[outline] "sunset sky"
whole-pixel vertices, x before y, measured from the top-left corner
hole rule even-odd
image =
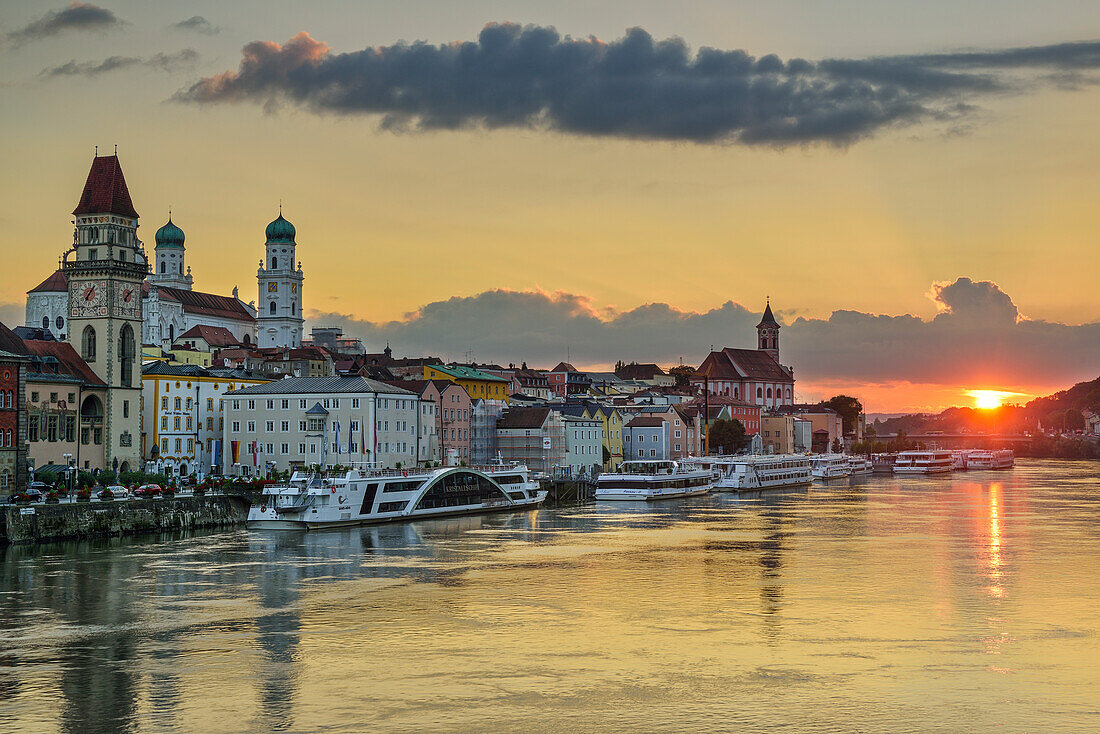
[[[93,5],[7,1],[0,9],[0,162],[0,320],[22,324],[24,292],[48,276],[71,237],[70,218],[94,151],[118,150],[148,247],[169,209],[184,232],[197,289],[254,298],[264,228],[282,206],[297,229],[310,325],[341,324],[377,352],[389,341],[396,352],[553,366],[560,358],[590,367],[630,359],[698,364],[711,346],[750,346],[767,296],[783,324],[783,359],[794,366],[800,399],[819,399],[841,391],[861,396],[870,411],[897,412],[973,403],[970,390],[1002,390],[1025,400],[1100,375],[1100,136],[1100,16],[1094,3],[838,0],[632,2],[138,2],[104,0]]]

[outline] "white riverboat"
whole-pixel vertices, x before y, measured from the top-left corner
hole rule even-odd
[[[848,456],[848,473],[853,477],[865,474],[875,474],[875,465],[865,456]]]
[[[526,465],[501,465],[481,467],[458,467],[410,471],[353,468],[334,477],[296,471],[287,485],[266,487],[249,512],[246,525],[255,529],[310,529],[413,520],[443,516],[531,509],[540,504],[548,494],[530,476]]]
[[[690,468],[668,460],[632,460],[622,462],[614,472],[601,474],[597,480],[595,500],[616,500],[649,501],[704,494],[710,490],[714,480],[714,473],[710,470]]]
[[[953,471],[967,471],[969,468],[969,452],[965,450],[956,450],[951,452],[953,459]]]
[[[712,472],[716,475],[712,491],[723,492],[756,491],[766,489],[796,487],[809,485],[813,479],[810,469],[810,460],[806,455],[767,455],[703,457],[690,460],[690,466]]]
[[[824,454],[811,457],[811,473],[814,478],[824,480],[847,477],[851,474],[848,457],[842,454]]]
[[[955,460],[950,451],[933,449],[931,450],[919,450],[900,452],[894,465],[894,474],[928,474],[949,473],[953,471]]]
[[[969,468],[976,469],[1006,469],[1014,467],[1014,452],[1009,449],[1002,449],[998,450],[973,450],[968,452],[967,460]]]

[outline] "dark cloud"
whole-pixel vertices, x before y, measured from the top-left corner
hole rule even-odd
[[[930,295],[942,311],[929,321],[911,315],[889,316],[839,309],[825,319],[797,318],[781,330],[783,362],[794,365],[798,379],[805,382],[889,383],[902,381],[947,385],[1062,385],[1095,375],[1100,360],[1100,324],[1071,325],[1022,319],[1011,299],[995,283],[959,278],[955,282],[935,284]],[[339,314],[312,314],[311,325],[342,325],[347,333],[362,337],[373,350],[388,342],[400,354],[434,354],[456,360],[471,352],[477,359],[551,366],[568,355],[577,364],[613,364],[617,359],[698,364],[712,345],[754,347],[759,310],[731,302],[704,313],[682,312],[666,304],[650,304],[622,312],[597,310],[586,298],[572,294],[495,290],[473,296],[432,303],[400,320],[375,324]]]
[[[285,101],[321,113],[378,115],[383,129],[414,130],[517,127],[547,129],[580,135],[780,146],[810,143],[847,144],[889,128],[931,121],[952,122],[969,114],[980,96],[1024,89],[1024,78],[1037,72],[1089,74],[1100,68],[1100,41],[965,53],[810,61],[704,47],[693,53],[681,38],[657,40],[638,27],[613,42],[563,37],[550,27],[489,24],[476,41],[436,46],[417,41],[338,54],[303,31],[285,43],[254,42],[244,46],[240,69],[205,78],[176,94],[176,100],[203,103],[246,101],[272,106]]]
[[[220,27],[213,25],[209,20],[202,16],[196,15],[168,26],[172,29],[179,30],[190,31],[206,35],[214,35],[220,32]]]
[[[103,31],[121,26],[125,23],[111,11],[93,4],[73,1],[65,9],[49,11],[44,16],[9,35],[10,39],[17,44],[52,36],[68,30],[85,31]]]
[[[66,76],[93,76],[134,67],[141,67],[170,72],[187,65],[193,64],[200,56],[194,49],[185,49],[171,54],[158,53],[150,57],[111,56],[101,61],[79,62],[73,60],[61,65],[45,69],[39,75],[48,78]]]

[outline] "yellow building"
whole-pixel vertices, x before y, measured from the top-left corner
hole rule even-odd
[[[761,423],[761,436],[764,448],[776,454],[795,453],[795,434],[794,427],[797,419],[792,415],[772,415],[762,414],[760,419]]]
[[[424,380],[440,379],[456,383],[466,391],[472,400],[479,399],[509,401],[509,394],[510,380],[467,367],[458,366],[424,365]]]
[[[183,347],[174,347],[170,350],[170,354],[174,363],[194,365],[201,367],[210,367],[212,364],[212,352],[208,351]]]
[[[600,406],[594,410],[593,418],[598,418],[602,421],[604,430],[604,443],[610,455],[610,459],[606,466],[607,470],[615,470],[623,460],[623,440],[622,435],[623,417],[615,407]]]

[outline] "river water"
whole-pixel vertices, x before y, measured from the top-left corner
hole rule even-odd
[[[616,503],[306,534],[237,531],[6,549],[0,569],[0,731],[132,732],[601,730],[876,731],[1100,731],[1100,464],[1026,460],[1013,471],[960,474],[939,478],[870,477],[751,497],[714,495],[640,506]]]

